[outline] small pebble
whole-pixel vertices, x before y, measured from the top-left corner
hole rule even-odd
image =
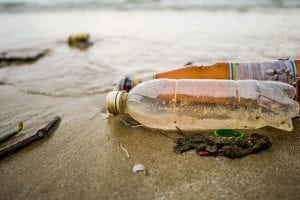
[[[143,172],[145,172],[145,168],[144,165],[140,164],[136,164],[135,166],[134,164],[133,171],[134,173]]]

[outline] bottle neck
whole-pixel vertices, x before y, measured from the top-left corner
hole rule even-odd
[[[116,100],[116,109],[118,113],[119,114],[123,114],[127,113],[127,101],[128,93],[124,92],[123,92],[118,95],[120,95]]]
[[[128,93],[124,91],[112,91],[107,94],[106,102],[106,106],[108,113],[115,115],[120,114],[127,113],[127,99]]]

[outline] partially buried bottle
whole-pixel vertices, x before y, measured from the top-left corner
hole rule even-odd
[[[185,79],[181,80],[167,79],[158,79],[145,82],[140,84],[128,93],[124,91],[113,91],[108,94],[107,99],[107,109],[110,114],[115,114],[126,113],[145,126],[152,128],[168,130],[175,130],[178,128],[185,130],[213,129],[220,128],[252,129],[267,126],[271,126],[280,129],[290,131],[293,129],[292,118],[298,116],[298,102],[293,100],[296,92],[294,87],[286,83],[271,81],[243,80],[239,81],[229,80],[199,80]]]

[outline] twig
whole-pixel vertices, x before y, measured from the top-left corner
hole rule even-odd
[[[128,152],[120,143],[119,146],[123,149],[127,156],[128,159],[130,157]]]
[[[177,128],[177,133],[184,136],[185,137],[187,137],[184,133],[179,127],[175,126],[176,130]]]
[[[12,153],[17,151],[21,149],[38,140],[43,138],[48,134],[56,130],[56,129],[59,125],[61,121],[61,118],[57,116],[44,127],[40,129],[33,135],[20,141],[5,148],[0,150],[0,159],[1,159],[7,156]]]

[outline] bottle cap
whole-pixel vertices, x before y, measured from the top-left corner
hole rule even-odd
[[[129,77],[125,77],[121,79],[120,79],[117,85],[117,88],[119,91],[123,91],[124,90],[128,92],[134,87],[133,83],[133,79],[132,81]]]
[[[223,129],[218,129],[214,131],[214,135],[218,137],[238,137],[243,138],[244,136],[244,132],[232,129],[226,128],[221,128]]]
[[[125,109],[125,104],[127,97],[127,93],[123,91],[112,91],[108,93],[106,99],[106,105],[107,111],[111,114],[115,115],[117,114],[124,113]]]

